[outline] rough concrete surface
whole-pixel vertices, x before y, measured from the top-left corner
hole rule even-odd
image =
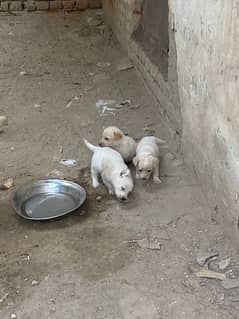
[[[30,222],[17,217],[9,205],[13,189],[0,192],[0,319],[8,319],[14,313],[18,319],[85,319],[122,318],[131,319],[188,318],[193,319],[238,318],[238,288],[224,289],[217,279],[198,279],[190,270],[189,264],[195,263],[198,253],[213,251],[219,254],[218,261],[231,257],[231,264],[225,271],[228,278],[239,277],[239,256],[217,221],[217,210],[210,212],[197,181],[182,162],[178,154],[165,156],[161,167],[162,185],[158,186],[148,183],[137,182],[131,201],[124,206],[107,195],[103,187],[97,190],[91,188],[88,168],[90,155],[82,142],[83,136],[96,143],[104,126],[116,124],[135,138],[139,138],[146,133],[144,126],[169,142],[169,151],[175,152],[171,135],[154,102],[134,69],[120,72],[116,68],[127,59],[101,20],[101,11],[69,14],[57,13],[52,14],[42,13],[0,16],[0,114],[9,116],[9,124],[0,135],[0,167],[1,177],[12,177],[16,187],[26,181],[49,175],[62,176],[79,182],[87,188],[88,200],[81,210],[63,219],[49,223]],[[101,116],[95,105],[98,99],[131,100],[131,106],[117,110],[115,115]],[[152,250],[138,246],[135,239],[156,238],[161,244],[161,250]],[[66,168],[60,164],[60,159],[77,159],[77,167]],[[216,268],[217,259],[208,266]],[[95,200],[98,195],[103,196],[101,201]]]

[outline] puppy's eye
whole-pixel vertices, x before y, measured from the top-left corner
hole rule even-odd
[[[148,170],[148,173],[152,172],[150,171],[152,170]]]
[[[121,190],[124,191],[126,189],[123,187],[121,187]]]
[[[139,169],[139,172],[142,172],[142,169]]]
[[[107,137],[103,138],[107,141],[110,139]]]

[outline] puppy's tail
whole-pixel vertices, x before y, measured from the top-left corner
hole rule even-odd
[[[98,147],[93,145],[94,144],[89,143],[85,138],[84,141],[84,142],[88,149],[89,149],[94,153]]]

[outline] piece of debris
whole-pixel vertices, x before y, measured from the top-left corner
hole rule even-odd
[[[118,102],[114,100],[107,100],[101,99],[96,102],[96,107],[101,111],[101,115],[105,115],[106,113],[115,115],[114,111],[115,111],[124,107],[129,107],[131,104],[131,100],[128,99],[120,102]]]
[[[13,151],[16,149],[13,147],[11,147],[10,150]]]
[[[5,293],[0,300],[0,303],[2,303],[6,300],[9,295],[9,293]]]
[[[31,286],[35,286],[39,285],[39,281],[35,280],[32,280],[31,284],[33,285]]]
[[[63,153],[63,147],[60,147],[59,152],[62,153]]]
[[[117,110],[113,107],[111,107],[116,105],[116,101],[114,100],[105,100],[101,99],[96,102],[96,107],[101,111],[101,115],[105,115],[107,113],[115,115],[115,113],[113,111]]]
[[[227,270],[225,269],[229,267],[227,266],[229,266],[231,262],[231,258],[229,258],[231,257],[227,258],[223,260],[221,260],[218,264],[219,269],[223,271],[223,270]]]
[[[218,256],[218,253],[206,252],[199,252],[196,257],[196,259],[197,263],[201,266],[203,266],[207,263],[213,258]]]
[[[66,109],[70,107],[73,103],[74,101],[78,101],[80,99],[78,98],[80,97],[76,96],[74,97],[67,103],[65,107]]]
[[[26,76],[27,74],[27,72],[25,71],[21,71],[19,74],[19,76]]]
[[[0,128],[3,126],[7,126],[8,124],[8,118],[5,116],[0,116]]]
[[[14,183],[12,178],[8,178],[4,179],[2,183],[0,185],[0,190],[6,190],[10,189],[13,185]]]
[[[130,62],[126,63],[124,63],[118,66],[117,69],[119,71],[126,71],[134,68],[134,65]]]
[[[41,108],[41,105],[36,103],[35,105],[34,103],[34,108]]]
[[[134,105],[129,106],[129,109],[133,110],[140,109],[140,105],[138,104]]]
[[[125,100],[119,103],[119,104],[120,105],[116,104],[116,108],[117,106],[118,108],[122,106],[127,106],[127,107],[131,105],[131,101],[132,100],[128,99],[126,100]]]
[[[77,161],[73,159],[64,159],[60,161],[61,164],[68,167],[73,167],[77,165]]]
[[[223,281],[225,278],[226,280],[226,275],[223,273],[221,273],[210,270],[206,267],[198,267],[191,265],[190,264],[189,269],[190,271],[196,275],[194,276],[196,276],[200,278],[217,279]]]
[[[98,61],[97,66],[102,68],[106,68],[111,66],[111,63],[109,62],[99,62]]]
[[[17,315],[14,313],[13,312],[10,316],[10,319],[17,319]]]
[[[222,287],[226,289],[230,289],[237,288],[239,287],[239,280],[238,278],[234,279],[226,278],[221,282]]]
[[[101,201],[102,200],[102,196],[97,196],[96,199],[97,201]]]
[[[7,34],[10,36],[14,36],[15,34],[11,31]]]
[[[150,238],[145,238],[137,240],[131,240],[126,242],[129,243],[135,243],[141,248],[155,250],[159,250],[161,249],[161,245],[160,240],[156,237],[148,237]]]

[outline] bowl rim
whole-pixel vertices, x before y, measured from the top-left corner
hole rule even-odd
[[[12,207],[17,214],[23,218],[29,220],[37,221],[41,221],[55,219],[61,217],[62,217],[77,210],[84,203],[86,199],[86,190],[79,184],[73,181],[57,178],[40,178],[42,179],[37,179],[21,184],[13,193],[11,197],[11,203]],[[14,199],[17,193],[23,188],[27,188],[35,183],[46,182],[46,181],[53,182],[63,182],[78,188],[79,191],[81,191],[82,195],[81,199],[77,205],[72,209],[68,210],[63,213],[59,214],[54,215],[56,216],[42,217],[44,218],[38,217],[29,217],[16,207]]]

